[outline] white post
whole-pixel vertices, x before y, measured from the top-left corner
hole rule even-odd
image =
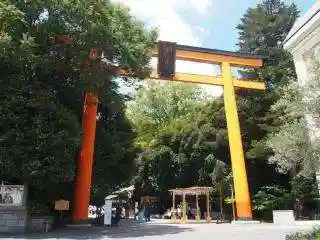
[[[112,212],[112,200],[107,200],[106,198],[104,208],[104,225],[106,225],[111,226]]]

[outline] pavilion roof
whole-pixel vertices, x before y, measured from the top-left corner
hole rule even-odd
[[[210,194],[213,190],[213,188],[211,187],[207,187],[193,186],[195,187],[183,188],[178,188],[169,190],[172,194],[179,195],[184,195],[182,194],[189,195],[203,195]]]

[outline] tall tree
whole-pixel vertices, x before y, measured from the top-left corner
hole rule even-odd
[[[82,92],[94,89],[99,95],[100,101],[97,134],[93,188],[106,183],[119,184],[115,176],[126,179],[130,175],[128,169],[121,166],[132,163],[134,156],[133,140],[134,136],[131,130],[131,126],[124,116],[124,98],[118,92],[118,86],[106,67],[106,62],[115,63],[123,68],[131,70],[135,79],[143,78],[150,70],[150,54],[157,36],[155,31],[145,29],[143,24],[130,15],[128,9],[104,0],[68,1],[32,1],[27,3],[14,0],[0,1],[0,83],[1,87],[0,98],[1,103],[0,130],[2,153],[0,161],[1,173],[0,178],[15,183],[27,182],[34,191],[35,196],[40,196],[47,200],[56,199],[61,193],[57,186],[73,184],[75,154],[78,149],[81,138]],[[103,53],[94,63],[89,61],[88,54],[94,48]],[[66,42],[56,42],[57,36],[69,36]]]
[[[297,18],[299,13],[295,4],[288,5],[283,0],[264,0],[254,8],[249,8],[246,13],[241,19],[241,23],[236,27],[239,31],[239,51],[263,56],[266,58],[264,64],[263,72],[263,77],[271,88],[286,83],[296,77],[292,59],[289,53],[283,49],[282,44]]]
[[[241,22],[238,26],[239,34],[239,51],[264,56],[264,66],[255,72],[259,72],[268,85],[268,91],[259,93],[255,92],[250,92],[242,90],[238,92],[238,108],[241,109],[240,114],[240,120],[244,142],[244,146],[248,162],[248,172],[251,189],[255,193],[261,186],[281,181],[283,185],[287,182],[286,177],[280,176],[276,173],[274,167],[267,164],[268,158],[272,152],[267,150],[256,142],[264,138],[268,133],[272,132],[282,123],[279,118],[282,113],[269,111],[271,107],[279,98],[279,92],[276,90],[278,86],[286,85],[290,80],[296,79],[294,67],[291,57],[282,47],[282,43],[299,14],[295,4],[288,5],[284,1],[276,0],[265,0],[254,8],[249,8],[241,20]],[[262,173],[260,169],[264,169]]]
[[[279,170],[281,171],[290,172],[293,179],[299,176],[309,177],[313,178],[315,173],[319,168],[320,144],[318,134],[318,125],[320,120],[319,103],[320,98],[319,91],[320,93],[319,72],[320,66],[318,62],[314,61],[313,78],[306,85],[302,86],[296,82],[292,82],[281,89],[282,96],[272,107],[272,111],[280,111],[283,113],[282,117],[284,124],[280,125],[276,131],[269,135],[266,141],[268,147],[270,147],[275,154],[269,158],[270,162],[277,164]]]

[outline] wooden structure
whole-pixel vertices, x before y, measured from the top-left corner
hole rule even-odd
[[[245,164],[237,109],[234,88],[240,88],[264,90],[265,84],[256,80],[237,79],[232,76],[231,66],[250,67],[256,68],[262,66],[263,62],[260,57],[225,51],[186,46],[168,42],[159,42],[157,47],[153,53],[153,56],[159,59],[158,71],[152,72],[150,78],[157,79],[202,84],[219,85],[224,87],[224,99],[232,166],[235,191],[235,198],[238,218],[243,220],[252,218],[251,205],[248,186],[246,168]],[[84,93],[83,128],[83,137],[82,144],[77,164],[77,172],[76,172],[72,219],[75,221],[87,220],[88,216],[88,211],[94,150],[94,144],[95,138],[97,109],[99,100],[97,95],[94,90]],[[177,73],[175,70],[175,63],[176,59],[185,60],[202,63],[219,64],[221,68],[221,76],[213,76],[183,73]],[[129,77],[131,74],[130,69],[122,69],[109,63],[104,64],[98,64],[105,68],[106,74],[117,75],[125,75]],[[100,60],[100,54],[97,49],[93,49],[88,55],[88,63]],[[57,41],[66,44],[72,43],[72,38],[65,36],[58,36]],[[81,70],[86,67],[87,63],[79,63],[79,68],[76,72]]]
[[[199,204],[199,199],[198,197],[202,195],[206,196],[207,217],[207,222],[211,222],[210,205],[210,196],[214,188],[210,187],[200,187],[196,186],[194,187],[186,188],[182,188],[172,189],[168,191],[172,194],[173,212],[174,212],[176,204],[175,205],[176,196],[182,196],[183,208],[182,218],[182,222],[186,223],[188,219],[186,210],[187,212],[186,196],[190,195],[192,196],[196,196],[196,220],[198,221],[200,220],[199,211],[200,213]],[[173,213],[173,220],[175,220],[175,213]]]

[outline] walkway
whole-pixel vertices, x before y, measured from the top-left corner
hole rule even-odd
[[[146,224],[142,224],[122,223],[119,228],[110,228],[96,227],[88,229],[67,229],[62,231],[45,234],[37,234],[18,236],[0,235],[0,239],[19,239],[23,240],[28,239],[58,239],[63,240],[80,239],[113,240],[117,239],[134,240],[162,240],[166,239],[171,240],[210,240],[215,239],[230,240],[234,239],[245,240],[251,239],[266,240],[284,240],[287,233],[294,232],[301,230],[309,230],[313,227],[303,226],[276,226],[272,224],[233,225],[229,224],[198,224],[174,225],[161,221],[156,221]]]

